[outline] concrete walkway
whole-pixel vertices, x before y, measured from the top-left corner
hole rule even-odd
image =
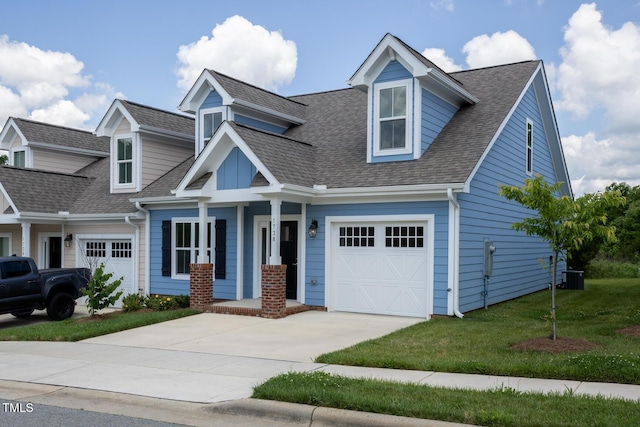
[[[63,342],[0,342],[0,380],[131,395],[165,400],[206,404],[234,401],[236,412],[240,401],[247,407],[257,405],[250,398],[254,386],[280,373],[320,371],[356,378],[365,377],[437,386],[483,390],[507,387],[521,391],[552,392],[563,393],[570,390],[576,394],[600,395],[640,401],[640,386],[572,381],[535,379],[327,365],[312,362],[318,355],[383,335],[418,322],[419,319],[311,311],[277,320],[207,313],[73,343]]]

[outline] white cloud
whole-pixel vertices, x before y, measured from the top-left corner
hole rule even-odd
[[[640,177],[637,170],[637,166],[640,162],[640,155],[637,148],[637,135],[620,135],[607,139],[598,140],[596,134],[591,132],[581,136],[573,135],[562,138],[563,149],[572,183],[573,190],[576,196],[603,190],[613,182],[626,182],[632,185],[640,185]]]
[[[513,30],[505,32],[497,32],[490,36],[485,34],[477,36],[465,44],[462,50],[466,55],[466,61],[470,68],[478,68],[522,61],[536,59],[536,55],[534,49],[528,41]]]
[[[602,22],[602,13],[596,9],[596,4],[582,4],[571,18],[565,28],[564,45],[560,51],[563,61],[557,68],[557,87],[563,94],[557,105],[559,109],[573,112],[578,118],[584,118],[592,111],[604,108],[613,130],[617,129],[627,131],[634,129],[640,132],[640,124],[637,119],[640,107],[640,27],[629,21],[616,30],[604,26]]]
[[[462,66],[455,64],[454,60],[448,56],[444,50],[439,48],[426,48],[422,53],[422,55],[431,61],[443,70],[448,73],[462,70]]]
[[[596,4],[582,4],[569,20],[565,29],[564,44],[560,51],[562,62],[557,66],[552,66],[553,72],[550,81],[555,83],[559,99],[554,102],[558,111],[567,111],[573,114],[575,119],[584,121],[594,130],[582,136],[573,135],[562,138],[565,155],[576,195],[587,192],[602,191],[613,182],[626,182],[632,185],[640,185],[640,121],[637,116],[640,109],[640,28],[629,21],[616,30],[602,24],[602,13],[596,9]],[[602,117],[603,129],[594,129],[597,117]]]
[[[449,12],[453,12],[454,10],[454,0],[438,0],[430,2],[430,6],[435,9],[443,9]]]
[[[177,73],[179,87],[185,90],[190,88],[204,68],[209,68],[269,90],[275,91],[281,86],[290,83],[294,78],[297,65],[297,50],[294,41],[285,40],[279,31],[270,31],[261,26],[253,24],[243,17],[236,15],[227,19],[213,29],[211,38],[203,36],[196,42],[179,47],[177,55],[179,62]]]
[[[44,50],[21,42],[11,41],[7,35],[0,35],[0,109],[0,126],[3,126],[9,116],[22,117],[29,117],[33,119],[66,126],[87,128],[94,113],[103,114],[106,109],[105,97],[114,94],[114,90],[107,85],[91,83],[91,76],[83,74],[84,64],[69,53]],[[72,95],[76,97],[74,101],[68,99]]]

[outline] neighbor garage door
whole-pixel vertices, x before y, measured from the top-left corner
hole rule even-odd
[[[333,309],[342,311],[420,317],[428,317],[429,273],[430,266],[428,246],[427,223],[421,222],[357,222],[334,223],[331,228],[332,252],[330,269]]]
[[[85,255],[87,263],[93,266],[105,265],[104,271],[113,275],[110,281],[123,278],[122,282],[117,291],[123,291],[122,295],[115,305],[115,307],[121,307],[121,298],[131,293],[137,293],[137,289],[134,289],[133,270],[132,243],[132,239],[107,239],[101,238],[97,239],[87,238],[82,241],[85,251]]]

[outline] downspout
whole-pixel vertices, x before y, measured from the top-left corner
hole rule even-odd
[[[125,223],[131,226],[135,229],[135,237],[134,239],[136,252],[135,250],[134,254],[139,251],[139,239],[140,231],[138,225],[132,223],[128,214],[125,218]],[[138,283],[139,283],[139,256],[134,256],[134,266],[133,271]],[[138,284],[138,293],[140,293],[140,287]]]
[[[145,256],[144,289],[142,289],[144,295],[149,294],[150,290],[150,260],[151,256],[150,251],[150,224],[149,211],[141,206],[141,202],[135,202],[136,209],[141,212],[145,215]]]
[[[447,188],[447,195],[450,205],[453,210],[453,223],[451,229],[453,236],[450,236],[450,242],[453,255],[450,260],[453,264],[452,290],[453,294],[453,312],[456,317],[463,318],[464,316],[459,310],[459,247],[458,249],[459,241],[459,211],[460,207],[455,197],[451,188]]]

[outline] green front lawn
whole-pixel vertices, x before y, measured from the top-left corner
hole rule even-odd
[[[320,356],[316,361],[322,363],[433,371],[532,377],[640,384],[640,337],[618,333],[621,329],[640,324],[640,279],[587,280],[585,291],[559,290],[557,300],[558,338],[582,339],[598,345],[594,350],[558,353],[514,350],[511,345],[550,335],[550,291],[543,291],[508,302],[466,314],[464,318],[435,318],[377,339],[361,343],[349,348]],[[640,426],[640,402],[575,395],[568,391],[562,394],[521,393],[508,388],[488,391],[455,390],[410,384],[404,384],[365,379],[352,379],[317,372],[284,374],[269,380],[255,388],[253,397],[331,407],[489,426],[519,427],[524,426]]]
[[[550,335],[550,291],[543,291],[508,302],[466,314],[464,318],[434,318],[380,338],[361,343],[349,348],[320,356],[316,361],[322,363],[434,371],[565,379],[589,381],[640,384],[640,338],[621,334],[616,331],[640,323],[640,279],[603,279],[587,281],[584,291],[572,290],[558,290],[557,301],[558,337],[585,339],[600,346],[594,350],[553,354],[540,351],[519,351],[510,348],[513,344]]]
[[[115,312],[92,318],[86,317],[72,318],[57,322],[52,321],[26,326],[0,330],[0,341],[77,341],[103,335],[175,319],[199,313],[201,312],[193,309],[179,309],[164,311],[139,311],[126,313]]]

